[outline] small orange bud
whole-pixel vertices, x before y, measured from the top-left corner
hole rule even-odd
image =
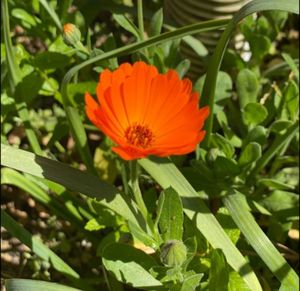
[[[63,38],[66,44],[69,45],[75,45],[79,42],[80,42],[81,37],[81,33],[79,29],[74,25],[74,24],[68,23],[63,26]]]

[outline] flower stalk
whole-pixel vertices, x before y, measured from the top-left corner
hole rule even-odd
[[[148,221],[148,211],[143,199],[141,191],[139,186],[138,177],[138,172],[137,161],[135,160],[131,160],[133,161],[129,161],[130,175],[130,183],[129,181],[134,197],[135,201],[145,220],[146,221]]]

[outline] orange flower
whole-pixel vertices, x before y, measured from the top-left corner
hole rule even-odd
[[[165,74],[160,74],[154,66],[141,62],[137,62],[134,64],[124,63],[116,70],[112,72],[107,69],[101,73],[97,89],[98,104],[87,92],[85,97],[87,116],[96,126],[115,142],[117,146],[113,147],[113,151],[120,155],[124,160],[131,160],[153,155],[163,157],[171,155],[182,155],[193,151],[198,143],[204,138],[205,131],[201,130],[205,120],[209,114],[209,107],[198,109],[198,93],[192,91],[192,83],[188,79],[180,80],[176,71],[170,70]]]

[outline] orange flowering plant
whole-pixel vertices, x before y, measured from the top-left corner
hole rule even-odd
[[[97,102],[87,92],[85,96],[86,112],[90,120],[116,144],[112,149],[125,160],[132,160],[153,155],[163,157],[173,155],[182,155],[192,152],[205,136],[205,132],[202,128],[209,113],[209,107],[198,108],[199,99],[197,92],[192,92],[192,83],[189,79],[180,80],[177,72],[171,69],[165,74],[160,74],[156,68],[143,62],[137,62],[132,65],[128,63],[123,64],[116,70],[112,72],[107,69],[102,72],[97,87]]]
[[[60,290],[88,291],[99,290],[223,291],[244,290],[299,290],[297,246],[299,231],[298,219],[299,191],[299,83],[296,18],[287,12],[299,14],[299,0],[226,0],[179,0],[19,1],[2,0],[2,34],[1,111],[1,194],[4,198],[1,207],[1,232],[5,241],[8,233],[28,246],[10,258],[10,236],[3,248],[4,269],[8,263],[17,261],[13,268],[17,277],[29,277],[24,279],[6,279],[6,270],[2,273],[7,291]],[[67,282],[71,287],[37,280]],[[178,28],[174,27],[193,22],[198,16],[201,21]],[[233,8],[238,12],[229,20]],[[233,47],[226,51],[229,42]],[[42,238],[37,239],[31,230]]]

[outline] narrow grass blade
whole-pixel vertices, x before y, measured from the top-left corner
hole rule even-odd
[[[62,25],[58,16],[56,13],[49,4],[48,1],[44,0],[39,0],[39,1],[44,8],[48,13],[60,31],[62,31]]]
[[[250,15],[254,13],[269,10],[280,10],[289,12],[299,14],[299,1],[297,0],[281,1],[283,0],[253,0],[246,5],[241,8],[234,16],[230,22],[227,26],[220,39],[215,50],[213,55],[210,60],[202,93],[201,106],[209,105],[210,109],[210,115],[206,123],[205,127],[207,132],[205,140],[203,146],[208,145],[211,131],[212,132],[213,121],[214,113],[213,115],[214,98],[216,83],[218,72],[220,68],[223,57],[230,39],[238,24],[241,20]]]
[[[236,194],[232,194],[225,197],[223,201],[225,205],[236,224],[242,232],[250,244],[269,268],[276,277],[284,284],[285,284],[291,288],[291,290],[299,290],[299,279],[297,275],[278,251],[265,234],[259,226],[245,204],[244,196],[240,193],[236,191]]]
[[[194,221],[197,227],[213,247],[222,249],[223,252],[228,262],[243,278],[249,287],[253,290],[262,290],[258,279],[245,259],[226,234],[216,219],[201,199],[198,194],[180,172],[173,163],[166,159],[152,158],[154,159],[145,159],[139,160],[140,165],[165,189],[171,186],[180,195],[182,200],[184,211],[187,216],[190,220]]]
[[[12,185],[21,189],[25,191],[30,195],[37,201],[49,208],[53,213],[66,220],[72,223],[73,226],[77,227],[78,230],[84,233],[85,236],[92,242],[96,244],[97,240],[92,233],[84,230],[85,221],[80,214],[76,208],[68,208],[55,197],[57,196],[51,196],[36,183],[31,180],[35,177],[26,177],[20,173],[12,169],[8,168],[1,168],[1,185],[5,184]],[[67,197],[68,202],[72,202]]]
[[[97,177],[86,172],[81,171],[59,162],[35,155],[32,153],[1,144],[1,165],[9,167],[30,174],[34,176],[50,180],[60,184],[73,191],[82,193],[91,198],[96,198],[105,206],[111,209],[125,218],[138,225],[143,225],[144,220],[138,212],[133,201],[122,196],[114,187],[99,180]]]
[[[10,280],[5,280],[5,286],[7,291],[41,291],[39,290],[48,291],[80,291],[82,290],[73,288],[63,285],[60,284],[47,282],[43,281],[26,279],[8,279]]]

